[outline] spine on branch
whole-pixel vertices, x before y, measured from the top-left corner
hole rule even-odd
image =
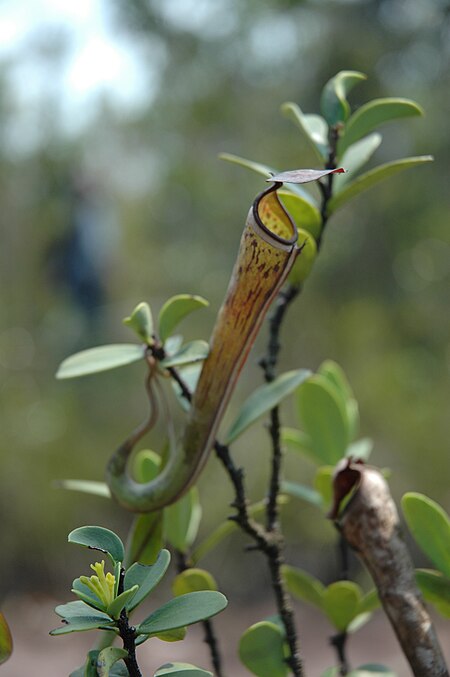
[[[330,517],[336,520],[341,533],[367,567],[377,588],[380,600],[396,634],[404,654],[415,677],[450,677],[432,622],[416,584],[414,566],[402,535],[398,513],[387,483],[377,469],[347,460],[344,467],[337,469],[334,480],[334,504]],[[347,505],[340,511],[341,501],[353,492]]]
[[[228,289],[214,327],[210,341],[210,352],[204,364],[192,403],[189,418],[181,443],[172,449],[167,463],[160,475],[147,484],[136,483],[127,471],[127,463],[132,450],[128,444],[121,445],[110,461],[107,470],[107,481],[112,494],[123,507],[136,512],[147,512],[159,509],[177,500],[197,478],[209,456],[217,430],[236,382],[270,304],[280,289],[292,267],[300,250],[297,246],[297,231],[294,223],[280,202],[276,192],[282,183],[276,183],[256,198],[249,212]]]

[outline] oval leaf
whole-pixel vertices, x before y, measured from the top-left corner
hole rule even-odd
[[[310,437],[302,431],[292,428],[286,428],[282,428],[281,438],[283,443],[287,445],[287,448],[298,453],[305,456],[315,463],[322,463],[322,459],[318,457],[312,447],[312,443]]]
[[[314,264],[317,254],[317,246],[314,237],[309,233],[302,229],[298,229],[298,245],[301,249],[300,254],[297,258],[295,263],[288,277],[289,283],[298,286],[304,282],[310,274]]]
[[[364,191],[383,180],[400,172],[418,165],[433,161],[433,156],[417,156],[394,161],[383,164],[357,177],[353,182],[346,184],[344,188],[333,196],[328,203],[328,215],[339,209],[344,204]]]
[[[268,178],[275,174],[276,170],[266,165],[242,158],[232,154],[220,153],[219,158],[224,160],[251,170]],[[299,186],[294,185],[290,187],[291,192],[296,193],[312,205],[317,207],[316,201],[314,199],[308,192],[308,191]]]
[[[167,507],[164,511],[164,533],[167,540],[173,547],[183,553],[186,553],[196,538],[202,515],[202,511],[198,491],[196,487],[192,487],[184,496],[175,503]]]
[[[346,96],[355,85],[367,79],[366,75],[360,72],[354,71],[341,71],[327,82],[322,92],[321,99],[321,111],[324,117],[331,127],[346,120],[350,113],[350,107],[347,101]]]
[[[279,198],[296,224],[298,229],[300,228],[305,230],[311,234],[316,240],[321,231],[322,221],[319,209],[313,205],[302,197],[287,190],[279,189],[278,194]]]
[[[355,173],[368,162],[381,143],[382,139],[381,134],[375,133],[362,139],[347,149],[342,158],[341,163],[346,169],[346,173],[336,176],[333,186],[335,192],[342,190],[343,186],[354,178]]]
[[[69,479],[65,480],[61,480],[56,483],[56,486],[72,491],[76,491],[105,498],[110,498],[111,494],[109,488],[106,483],[97,481],[81,480],[74,480]]]
[[[404,495],[402,499],[402,509],[409,528],[414,538],[422,550],[446,577],[450,578],[450,518],[440,505],[423,494],[411,492]]]
[[[176,662],[178,663],[167,663],[159,668],[154,675],[154,677],[213,677],[212,673],[190,664]]]
[[[119,617],[122,610],[125,606],[128,601],[133,597],[139,588],[138,584],[126,590],[115,598],[108,607],[106,611],[108,615],[117,620]]]
[[[238,529],[238,527],[235,521],[228,520],[228,521],[222,523],[199,544],[193,551],[190,558],[193,563],[196,563],[212,550],[228,536]],[[248,506],[248,513],[250,517],[256,517],[261,515],[265,512],[267,505],[265,500]],[[286,501],[286,497],[280,496],[279,499],[279,504],[281,505]]]
[[[326,378],[317,374],[301,385],[299,389],[298,400],[300,417],[304,428],[311,440],[311,444],[317,457],[322,458],[322,463],[335,465],[344,455],[350,440],[350,430],[346,411],[335,389]]]
[[[154,330],[152,314],[150,307],[147,303],[143,302],[136,306],[131,315],[123,320],[123,323],[134,331],[138,337],[148,344],[152,343]]]
[[[174,598],[147,617],[135,630],[140,634],[155,634],[169,630],[193,624],[211,617],[223,610],[227,605],[227,598],[221,593],[213,591],[203,591],[201,592],[194,592]]]
[[[118,661],[128,656],[128,652],[126,650],[116,647],[109,646],[99,652],[97,659],[97,669],[99,677],[109,677],[111,673],[110,672],[111,667]]]
[[[93,607],[103,612],[106,612],[106,608],[105,603],[101,601],[97,595],[86,585],[78,578],[73,581],[71,592],[78,596],[80,600]]]
[[[268,621],[262,621],[252,626],[245,631],[240,640],[239,647],[239,655],[242,662],[251,672],[259,677],[287,677],[289,671],[286,662],[286,654],[283,633],[277,625]]]
[[[382,98],[372,100],[359,108],[349,119],[346,125],[344,134],[341,138],[338,145],[338,152],[340,156],[350,146],[382,124],[400,118],[420,116],[424,115],[423,109],[411,100],[399,98]]]
[[[154,565],[148,566],[138,563],[133,564],[126,572],[124,580],[124,586],[126,590],[137,585],[139,586],[138,591],[127,603],[127,609],[130,613],[134,609],[149,595],[162,579],[166,572],[170,563],[170,554],[168,550],[162,549]]]
[[[13,645],[11,633],[9,627],[3,614],[0,611],[0,665],[7,661],[11,654],[13,649]]]
[[[110,617],[104,613],[93,608],[81,601],[77,601],[57,606],[54,611],[63,619],[64,625],[51,631],[50,634],[54,636],[76,632],[86,631],[94,629],[103,628],[109,629],[114,627],[114,623]]]
[[[311,372],[301,369],[287,372],[276,378],[273,382],[265,384],[254,391],[244,403],[225,437],[225,444],[230,444],[260,417],[275,407],[279,405],[282,400],[289,395],[302,383],[309,377]]]
[[[159,639],[166,642],[172,642],[181,641],[185,639],[187,631],[186,627],[180,628],[160,633],[154,636]],[[145,637],[146,636],[140,636]]]
[[[78,377],[112,369],[132,363],[145,358],[145,346],[141,346],[134,344],[110,344],[81,351],[65,359],[60,365],[56,374],[56,379],[65,379]]]
[[[150,513],[146,513],[135,516],[127,541],[127,563],[139,562],[144,565],[154,565],[160,552],[164,545],[163,530],[163,510]]]
[[[281,484],[281,491],[288,494],[293,497],[303,500],[317,507],[323,508],[323,500],[321,494],[317,491],[307,486],[293,482],[287,481],[283,481]]]
[[[301,132],[303,138],[319,163],[321,164],[327,159],[328,153],[328,145],[327,141],[328,131],[328,127],[325,120],[321,117],[317,115],[312,115],[308,116],[304,115],[297,103],[287,102],[281,106],[281,110],[284,115],[293,121]]]
[[[123,562],[124,558],[124,547],[122,541],[115,533],[108,529],[97,526],[84,526],[71,531],[68,537],[69,542],[85,546],[91,549],[95,549],[108,554],[113,563]]]
[[[143,449],[137,453],[133,461],[133,475],[137,482],[144,483],[150,482],[159,474],[161,467],[161,458],[159,454],[149,449]]]
[[[416,571],[416,581],[426,601],[434,605],[439,612],[446,618],[450,618],[450,578],[444,577],[441,573],[431,570],[420,569]]]
[[[201,296],[185,294],[180,294],[169,299],[163,306],[160,311],[158,324],[159,328],[159,336],[163,344],[173,332],[182,319],[194,311],[208,306],[209,302]]]
[[[361,600],[359,605],[358,614],[370,613],[380,607],[380,601],[378,593],[376,589],[374,588],[364,595]]]
[[[325,465],[318,468],[313,483],[315,489],[319,492],[323,500],[324,506],[331,506],[333,501],[333,482],[334,466],[329,466]]]
[[[343,370],[338,363],[331,360],[325,360],[318,369],[318,373],[328,379],[331,385],[335,387],[337,394],[339,395],[346,412],[350,429],[350,438],[353,439],[357,434],[359,426],[359,416],[358,405],[354,397],[353,391]]]
[[[195,363],[204,360],[208,356],[209,348],[209,344],[203,340],[195,340],[184,345],[178,352],[171,356],[160,361],[161,366],[165,368],[185,365]]]
[[[326,588],[322,597],[323,603],[323,608],[334,627],[340,632],[345,632],[350,624],[357,615],[362,596],[360,587],[354,583],[349,581],[337,581]]]
[[[286,565],[282,569],[283,576],[290,592],[296,597],[311,604],[319,609],[323,610],[322,601],[325,588],[319,580],[301,569]]]
[[[397,677],[397,675],[387,667],[382,665],[376,664],[365,664],[354,670],[348,673],[348,677],[373,677],[377,675],[382,675],[385,677]]]
[[[190,568],[177,575],[172,584],[173,595],[178,596],[192,592],[196,592],[206,590],[217,591],[218,587],[214,577],[206,570],[198,568]]]

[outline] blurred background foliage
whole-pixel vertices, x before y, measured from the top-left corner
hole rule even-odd
[[[360,70],[370,77],[349,96],[354,107],[376,96],[405,96],[424,106],[426,117],[387,126],[373,164],[409,155],[434,154],[436,163],[394,177],[355,200],[330,221],[320,259],[284,327],[282,368],[316,368],[327,357],[335,359],[346,371],[361,407],[362,433],[376,439],[372,462],[391,467],[395,497],[407,489],[422,491],[449,507],[450,468],[447,459],[449,428],[449,222],[450,4],[445,0],[109,0],[81,3],[73,22],[61,20],[56,2],[2,2],[6,23],[0,65],[0,193],[2,213],[0,367],[0,477],[2,592],[44,589],[54,592],[67,586],[67,532],[84,523],[104,524],[124,534],[130,518],[110,502],[55,489],[54,481],[61,478],[101,479],[108,456],[145,414],[142,367],[138,365],[72,382],[56,382],[53,375],[60,361],[70,353],[96,344],[134,340],[121,322],[139,300],[147,300],[156,311],[170,294],[185,292],[206,295],[212,305],[182,325],[186,338],[207,338],[227,284],[247,210],[264,183],[260,177],[218,160],[218,152],[231,152],[284,169],[315,166],[295,127],[278,112],[284,100],[296,101],[305,112],[317,112],[322,85],[340,69]],[[325,552],[332,529],[312,507],[304,506],[305,520],[298,520],[298,505],[285,511],[291,555],[301,567],[313,567],[317,575],[332,576],[333,559]],[[254,427],[237,443],[233,453],[246,465],[252,498],[260,497],[269,456],[265,429]],[[230,487],[214,458],[200,481],[201,498],[207,506],[204,533],[229,513]],[[236,558],[226,543],[209,566],[219,568],[221,587],[238,573],[245,577],[247,594],[254,594],[266,574],[245,574],[251,555]],[[263,329],[230,408],[262,380],[256,363],[267,333]],[[312,478],[313,467],[289,457],[287,475],[300,482]],[[296,425],[294,412],[285,407],[284,422]],[[148,444],[158,450],[162,444],[155,433]],[[27,30],[16,28],[28,14]]]

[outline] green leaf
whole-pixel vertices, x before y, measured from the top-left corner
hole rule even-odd
[[[209,344],[203,340],[195,340],[186,344],[175,354],[160,361],[160,365],[165,368],[185,365],[195,363],[204,360],[208,356],[209,350]]]
[[[235,521],[229,520],[221,524],[208,535],[195,549],[191,554],[190,560],[195,564],[204,557],[228,536],[239,528]],[[249,516],[254,518],[264,513],[268,504],[263,500],[248,507]],[[283,504],[285,498],[281,494],[278,503]]]
[[[423,494],[413,492],[409,492],[402,497],[402,509],[409,528],[418,545],[434,564],[446,577],[450,579],[450,520],[448,515],[439,504]]]
[[[350,439],[353,439],[357,434],[359,426],[359,416],[358,405],[354,397],[353,391],[343,370],[338,363],[331,360],[326,360],[319,366],[318,373],[328,379],[331,385],[335,387],[337,393],[346,411],[350,432]]]
[[[162,641],[169,642],[173,642],[180,641],[184,640],[187,632],[187,629],[184,627],[156,634],[155,636]],[[144,637],[146,636],[141,636]]]
[[[151,614],[136,628],[137,634],[155,634],[169,630],[193,624],[211,617],[223,610],[227,605],[227,599],[223,594],[213,591],[203,591],[201,592],[194,592],[174,598]]]
[[[426,163],[433,161],[433,156],[418,156],[416,157],[411,157],[389,162],[381,165],[357,177],[353,182],[349,183],[339,192],[332,197],[328,204],[328,214],[330,215],[348,201],[374,185],[387,178],[407,169]]]
[[[319,209],[304,198],[289,191],[280,189],[278,192],[278,196],[291,217],[299,228],[309,232],[316,240],[320,234],[322,225],[322,219]]]
[[[65,480],[61,480],[56,483],[56,486],[63,488],[67,490],[76,491],[105,498],[110,498],[111,496],[109,488],[106,483],[97,481],[67,479]]]
[[[145,346],[133,344],[110,344],[96,347],[79,352],[65,359],[60,365],[56,374],[56,379],[63,379],[74,378],[116,368],[122,366],[144,359],[145,353]]]
[[[114,627],[114,623],[110,617],[104,613],[87,605],[81,601],[77,601],[57,606],[54,611],[63,619],[64,625],[51,631],[50,634],[54,636],[75,632],[86,631],[94,629],[103,628],[110,629]]]
[[[149,449],[143,449],[137,453],[133,460],[133,475],[137,482],[144,483],[151,482],[159,474],[161,467],[161,458],[159,454]]]
[[[359,606],[358,612],[359,614],[371,612],[375,610],[380,607],[380,601],[377,590],[374,588],[364,595],[361,600]]]
[[[353,634],[359,630],[362,627],[372,618],[372,614],[369,612],[363,612],[365,613],[360,613],[354,617],[347,627],[346,632],[349,634]]]
[[[143,302],[138,304],[129,317],[124,318],[123,323],[134,331],[140,339],[142,339],[145,343],[149,344],[153,343],[154,328],[152,315],[150,307],[147,303]]]
[[[163,344],[173,332],[177,326],[186,316],[194,311],[208,306],[209,302],[201,296],[185,294],[181,294],[172,297],[164,304],[160,311],[158,323],[159,329],[159,336]]]
[[[287,444],[287,448],[307,457],[315,463],[320,463],[322,462],[321,458],[317,456],[312,446],[312,443],[310,437],[302,431],[293,428],[283,427],[281,433],[281,437],[283,444]]]
[[[170,564],[170,554],[168,550],[162,549],[154,565],[148,566],[138,563],[133,564],[125,573],[124,586],[126,590],[138,584],[139,588],[135,595],[127,602],[126,609],[130,612],[134,609],[151,593],[161,580],[165,574]]]
[[[277,173],[277,170],[267,165],[256,162],[231,154],[226,153],[221,153],[218,157],[221,159],[248,169],[268,178]],[[298,195],[313,206],[317,208],[317,204],[313,197],[301,186],[293,185],[289,187],[290,191]]]
[[[213,677],[212,673],[190,664],[177,662],[175,663],[167,663],[159,668],[154,675],[154,677]]]
[[[100,651],[96,649],[88,652],[86,661],[84,665],[80,668],[70,674],[70,677],[98,677],[97,666],[97,658]]]
[[[147,513],[136,515],[133,521],[129,534],[127,542],[127,563],[139,562],[146,565],[153,565],[164,545],[163,528],[163,510],[159,510],[151,513]]]
[[[328,127],[326,122],[321,116],[315,115],[305,115],[297,104],[292,102],[287,102],[281,105],[281,110],[283,114],[294,122],[302,134],[303,138],[315,157],[319,164],[323,164],[324,160],[326,160],[329,152],[328,145]]]
[[[367,462],[373,449],[373,440],[369,438],[361,438],[348,446],[346,454],[347,457],[357,460],[362,460]]]
[[[184,594],[206,590],[217,591],[218,587],[214,577],[206,570],[198,568],[189,568],[177,575],[172,584],[172,589],[173,593],[176,597]]]
[[[298,229],[298,245],[301,249],[300,253],[296,260],[288,278],[289,283],[298,286],[304,282],[310,274],[317,256],[317,245],[313,235],[302,229]]]
[[[352,389],[343,369],[338,363],[332,360],[326,360],[319,366],[318,373],[328,379],[331,384],[334,385],[341,395],[343,400],[353,399],[354,395]]]
[[[135,594],[140,586],[136,585],[126,590],[115,598],[108,607],[106,611],[108,615],[117,620],[119,617],[122,610],[130,600]]]
[[[324,376],[316,375],[304,382],[299,389],[298,396],[299,412],[303,427],[311,439],[312,447],[317,457],[325,464],[335,464],[344,456],[350,440],[350,428],[346,410],[336,390]]]
[[[78,596],[82,601],[91,606],[103,612],[106,612],[106,608],[104,602],[102,602],[88,586],[81,582],[80,578],[78,578],[73,581],[71,592]]]
[[[69,542],[74,543],[103,552],[108,554],[113,564],[117,562],[123,562],[124,558],[124,547],[122,541],[115,533],[108,529],[97,526],[84,526],[71,531],[68,537]]]
[[[203,365],[200,363],[195,363],[180,368],[178,372],[189,391],[193,395],[195,391]],[[176,381],[172,379],[171,384],[180,405],[185,412],[190,411],[190,402],[185,398],[179,385]]]
[[[261,621],[248,628],[243,634],[239,643],[239,656],[242,662],[251,672],[259,677],[287,677],[289,671],[286,662],[286,658],[285,643],[282,631],[276,624],[266,621]]]
[[[432,570],[420,569],[416,571],[416,581],[426,601],[434,605],[441,615],[450,619],[450,579],[444,576],[439,572]]]
[[[11,654],[13,649],[13,645],[11,633],[7,622],[3,614],[0,611],[0,665],[7,661]]]
[[[281,491],[288,494],[293,497],[307,502],[317,507],[323,508],[323,500],[321,494],[317,491],[307,486],[293,482],[287,481],[283,481],[281,484]]]
[[[325,590],[322,598],[323,602],[323,608],[334,627],[340,632],[345,632],[350,624],[357,615],[362,595],[360,587],[354,583],[349,581],[338,581],[328,586]]]
[[[333,185],[334,192],[338,192],[342,189],[344,185],[350,182],[358,170],[366,164],[380,145],[382,140],[381,134],[373,133],[357,142],[348,148],[339,163],[348,171],[344,173],[336,175]]]
[[[338,154],[339,156],[350,146],[382,124],[400,118],[420,116],[424,115],[423,109],[411,100],[399,98],[383,98],[381,99],[375,99],[358,108],[349,119],[345,127],[345,132],[338,144]]]
[[[305,379],[309,377],[311,372],[307,370],[301,369],[287,372],[279,376],[275,380],[256,389],[244,403],[234,421],[230,427],[225,437],[225,444],[229,445],[259,418],[281,403],[283,399],[291,394]]]
[[[118,661],[128,656],[128,652],[126,650],[116,647],[109,646],[100,651],[97,658],[97,668],[99,677],[110,677],[111,673],[110,671],[113,665]]]
[[[321,100],[321,111],[324,117],[331,127],[346,120],[350,113],[350,107],[346,98],[347,95],[354,86],[360,82],[366,80],[367,76],[362,73],[354,71],[341,71],[329,80],[322,91]]]
[[[321,494],[325,508],[331,506],[333,499],[333,482],[334,466],[325,466],[318,467],[313,484],[315,489]]]
[[[397,677],[395,673],[385,666],[377,664],[365,664],[356,669],[351,671],[348,675],[348,677],[372,677],[375,675],[384,675],[384,677]]]
[[[233,154],[225,153],[220,153],[219,158],[223,160],[251,170],[265,177],[266,178],[270,178],[272,174],[276,173],[276,170],[274,168],[264,164],[249,160]]]
[[[184,496],[175,503],[167,507],[164,511],[164,532],[166,540],[176,549],[185,554],[193,543],[197,535],[201,519],[202,513],[198,491],[196,487],[192,487]]]
[[[282,573],[289,591],[296,597],[311,604],[316,607],[322,610],[324,606],[322,602],[325,588],[319,580],[301,569],[286,565],[282,566]]]

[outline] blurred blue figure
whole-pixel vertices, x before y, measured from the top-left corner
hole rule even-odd
[[[112,249],[115,249],[117,230],[106,206],[99,198],[94,184],[81,177],[73,179],[68,192],[68,221],[66,231],[62,237],[53,243],[48,253],[48,262],[52,279],[60,286],[67,290],[75,306],[80,310],[90,329],[94,329],[96,314],[96,310],[107,301],[107,280],[110,267]]]

